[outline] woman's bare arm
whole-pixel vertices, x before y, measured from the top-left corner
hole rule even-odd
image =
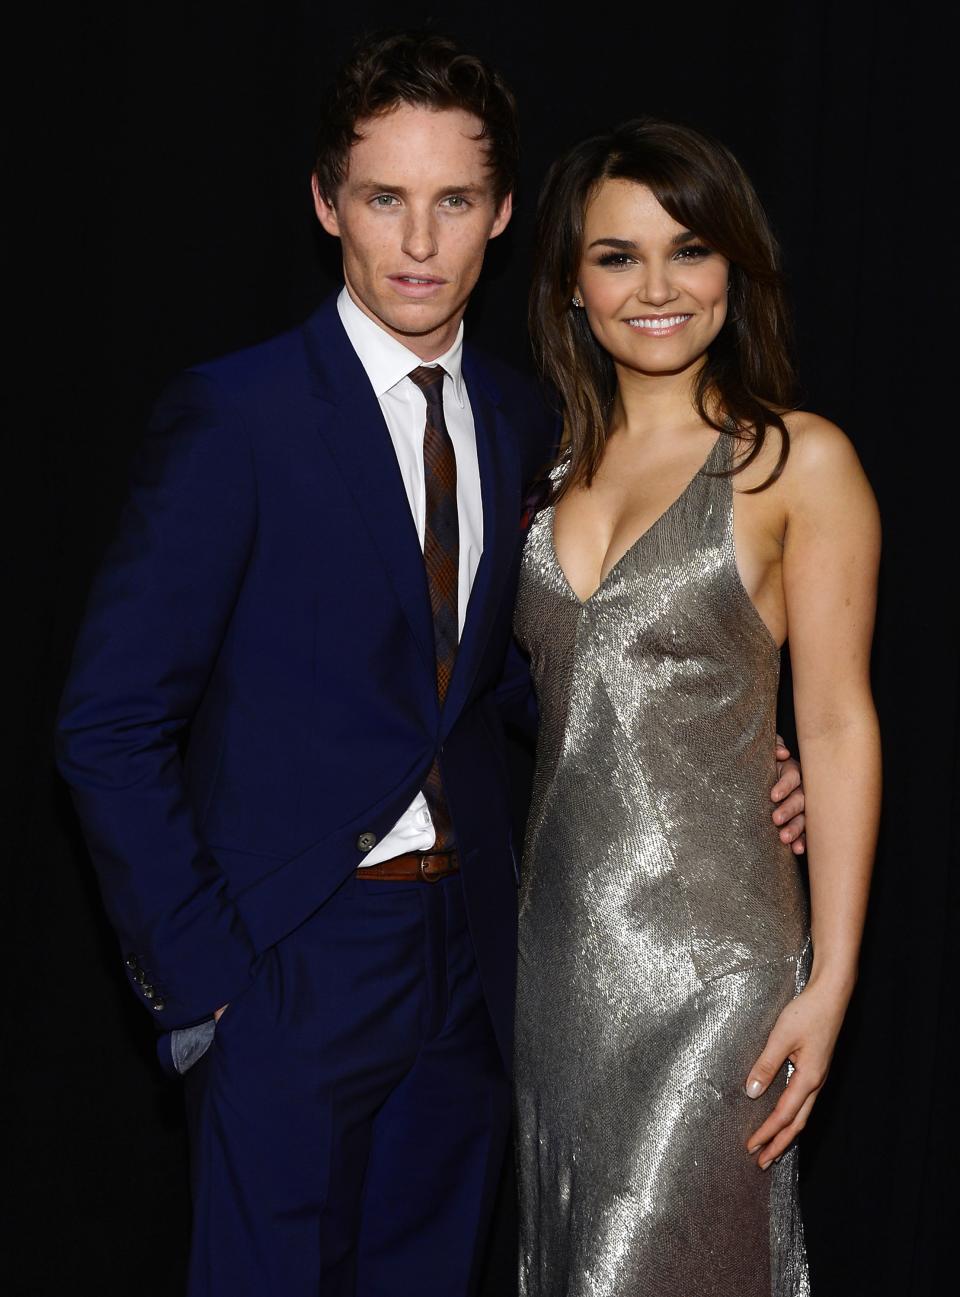
[[[877,719],[870,688],[869,659],[874,621],[880,532],[876,501],[851,444],[835,426],[815,415],[794,416],[788,488],[783,574],[798,739],[806,792],[813,961],[808,987],[782,1012],[745,1084],[752,1097],[764,1091],[788,1057],[797,1069],[772,1114],[747,1142],[764,1168],[783,1151],[803,1126],[823,1083],[855,980],[879,818],[880,788],[880,749]]]

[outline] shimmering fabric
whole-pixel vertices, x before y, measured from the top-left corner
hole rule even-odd
[[[682,496],[638,539],[587,602],[577,599],[558,565],[552,539],[553,507],[541,511],[528,532],[515,627],[530,655],[542,713],[535,783],[522,870],[516,1051],[521,1211],[521,1293],[529,1297],[808,1297],[809,1284],[798,1200],[795,1148],[764,1174],[745,1150],[746,1137],[768,1116],[787,1081],[788,1068],[758,1101],[744,1095],[744,1081],[778,1015],[807,979],[809,952],[807,900],[796,860],[770,819],[779,653],[741,583],[734,557],[732,482],[707,474],[728,464],[732,439],[724,434]]]

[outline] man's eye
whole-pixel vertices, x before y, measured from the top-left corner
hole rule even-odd
[[[383,194],[374,196],[373,203],[379,207],[388,207],[393,205],[396,201],[395,196],[387,194]]]
[[[468,206],[466,198],[462,195],[450,195],[444,200],[448,206],[458,209]]]

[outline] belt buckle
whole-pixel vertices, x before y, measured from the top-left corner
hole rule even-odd
[[[431,862],[435,860],[442,861],[446,859],[446,853],[426,852],[421,855],[419,870],[422,881],[429,883],[436,883],[446,876],[446,872],[442,871],[442,866],[434,866]],[[438,872],[427,872],[435,868]]]

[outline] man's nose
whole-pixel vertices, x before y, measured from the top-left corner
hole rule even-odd
[[[436,229],[432,217],[424,213],[410,212],[405,223],[402,245],[403,252],[418,262],[426,261],[437,253]]]

